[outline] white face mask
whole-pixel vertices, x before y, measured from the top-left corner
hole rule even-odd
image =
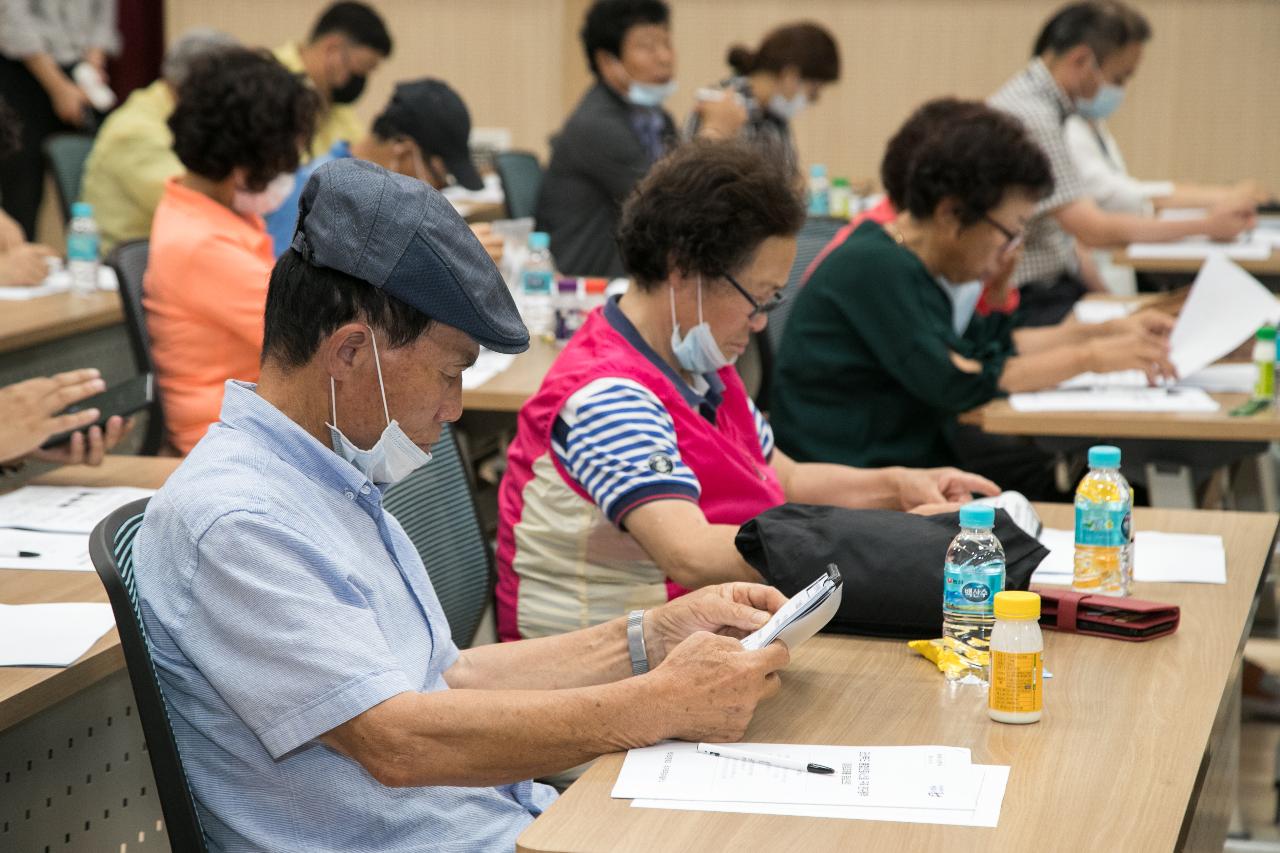
[[[807,108],[809,102],[805,91],[799,91],[793,96],[787,99],[778,93],[771,95],[767,110],[777,117],[786,121],[792,120]]]
[[[260,192],[253,192],[236,188],[232,206],[235,211],[242,214],[252,214],[264,217],[277,210],[293,191],[296,183],[295,173],[283,173],[278,175]]]
[[[380,391],[387,425],[377,442],[367,450],[356,447],[337,427],[335,382],[331,376],[331,393],[332,423],[328,424],[333,448],[336,453],[354,466],[379,487],[393,485],[431,461],[432,455],[418,447],[403,431],[397,422],[389,418],[375,335],[370,331]]]
[[[630,82],[628,90],[628,100],[635,105],[645,107],[660,107],[676,90],[677,82],[673,79],[663,84],[651,84],[635,82]]]
[[[675,357],[683,369],[696,375],[700,375],[714,372],[734,362],[725,358],[711,331],[709,324],[702,319],[702,281],[700,277],[698,285],[698,315],[699,323],[682,338],[676,316],[674,298],[674,289],[670,290],[671,309],[673,329],[671,339],[671,344]]]
[[[974,281],[957,284],[952,284],[944,277],[939,276],[937,280],[952,303],[953,315],[953,329],[957,336],[962,336],[967,328],[975,312],[983,290],[983,285],[981,281]]]

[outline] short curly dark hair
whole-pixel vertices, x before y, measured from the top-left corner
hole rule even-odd
[[[669,6],[662,0],[597,0],[588,11],[580,36],[590,69],[598,78],[599,74],[595,59],[596,51],[602,49],[612,55],[620,58],[622,43],[628,30],[634,26],[649,24],[665,25],[669,23],[670,15]]]
[[[214,181],[222,181],[236,168],[246,169],[248,190],[260,190],[277,175],[298,169],[301,151],[310,144],[321,102],[315,92],[265,51],[235,48],[197,59],[179,90],[176,106],[168,121],[174,139],[172,148],[182,163],[192,173]]]
[[[914,155],[921,144],[932,134],[944,130],[953,122],[961,121],[967,116],[985,108],[980,102],[967,101],[952,97],[944,97],[929,101],[913,112],[889,141],[880,168],[881,183],[890,202],[897,209],[904,209],[907,173]]]
[[[804,220],[804,208],[788,158],[758,141],[700,139],[684,143],[653,166],[624,205],[617,236],[623,263],[642,290],[653,290],[674,268],[687,274],[717,277],[738,271],[749,262],[766,238],[796,235]]]
[[[18,152],[21,145],[21,139],[22,123],[16,112],[0,96],[0,161]]]
[[[1048,159],[1036,143],[1030,139],[1016,118],[977,102],[969,102],[971,108],[919,142],[909,160],[903,194],[904,207],[916,218],[925,219],[933,216],[939,202],[949,197],[959,202],[958,218],[963,226],[974,224],[1000,203],[1011,189],[1019,190],[1038,200],[1047,197],[1053,190],[1053,177]]]

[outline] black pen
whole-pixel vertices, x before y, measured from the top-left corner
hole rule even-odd
[[[699,743],[697,751],[704,754],[720,757],[730,758],[761,763],[782,768],[824,775],[834,774],[833,768],[823,765],[784,757],[744,750],[718,744]]]

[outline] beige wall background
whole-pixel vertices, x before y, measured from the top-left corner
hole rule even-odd
[[[753,45],[773,25],[805,18],[822,22],[838,36],[844,60],[844,78],[795,123],[797,141],[805,162],[826,162],[833,175],[874,178],[886,139],[917,104],[940,95],[985,98],[1026,61],[1035,34],[1059,0],[673,0],[674,38],[679,60],[680,90],[668,105],[680,121],[688,113],[695,89],[727,75],[724,54],[735,41]],[[1136,0],[1156,31],[1142,66],[1112,126],[1134,173],[1143,178],[1221,181],[1253,176],[1280,191],[1280,95],[1273,80],[1280,56],[1280,0]],[[547,141],[589,83],[577,32],[588,0],[372,0],[391,26],[396,52],[371,80],[358,108],[370,120],[385,102],[395,80],[432,75],[449,81],[468,102],[475,126],[510,128],[514,145],[547,156]],[[270,46],[304,36],[324,3],[320,0],[165,0],[169,37],[195,25],[216,26],[251,44]]]

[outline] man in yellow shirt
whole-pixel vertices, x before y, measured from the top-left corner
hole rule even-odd
[[[98,133],[85,167],[82,198],[92,205],[100,229],[103,251],[109,251],[118,243],[148,237],[155,210],[163,193],[166,180],[181,173],[184,169],[172,149],[172,136],[167,121],[174,107],[176,93],[196,59],[211,52],[237,46],[235,38],[217,31],[201,28],[186,33],[167,50],[162,67],[162,78],[144,88],[134,91],[123,104],[106,119]]]
[[[371,7],[359,2],[338,2],[326,9],[317,21],[306,44],[291,42],[276,49],[273,55],[293,73],[304,74],[320,95],[324,103],[308,155],[308,159],[326,154],[339,140],[355,140],[363,136],[365,128],[351,105],[362,93],[368,76],[392,52],[392,42],[383,20]]]

